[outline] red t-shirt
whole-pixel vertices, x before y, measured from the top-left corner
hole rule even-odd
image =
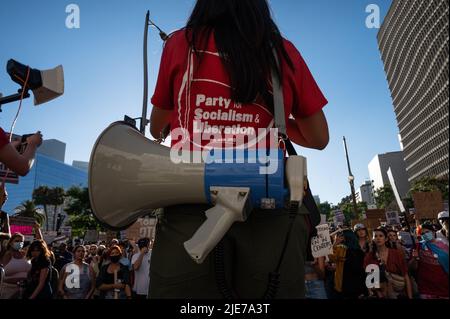
[[[438,260],[434,255],[432,251],[428,249],[419,249],[419,257],[417,273],[417,283],[420,294],[433,295],[444,297],[449,297],[449,279],[448,274],[444,271],[443,267],[439,264]],[[444,243],[434,242],[443,249],[449,249]]]
[[[0,149],[2,148],[9,143],[9,139],[8,137],[2,128],[0,128]]]
[[[196,54],[192,52],[186,39],[184,30],[179,30],[173,34],[166,43],[163,51],[157,83],[151,102],[156,107],[168,110],[173,110],[171,121],[171,130],[172,146],[183,139],[182,131],[189,132],[185,136],[190,145],[198,145],[193,149],[197,150],[213,142],[235,142],[234,136],[240,136],[245,135],[245,142],[247,146],[254,145],[265,136],[257,130],[264,128],[270,129],[274,126],[273,117],[264,105],[264,101],[257,101],[251,104],[241,105],[232,101],[229,77],[218,53],[213,36],[209,38],[208,44],[202,55],[201,63],[199,64]],[[286,121],[291,113],[295,117],[305,118],[312,115],[319,111],[328,103],[315,81],[301,55],[291,42],[284,40],[284,46],[294,65],[295,70],[291,70],[285,61],[282,61],[284,76],[282,80]]]
[[[390,249],[390,247],[386,264],[386,271],[398,275],[405,276],[408,272],[407,264],[402,254],[399,250],[395,249]],[[364,261],[364,268],[371,264],[375,264],[379,266],[380,264],[377,258],[374,258],[373,254],[370,252],[366,254]]]

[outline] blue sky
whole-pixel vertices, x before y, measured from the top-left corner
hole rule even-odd
[[[18,88],[10,79],[5,70],[7,59],[12,58],[36,68],[47,69],[62,63],[65,74],[65,95],[56,100],[37,107],[33,106],[32,99],[25,101],[15,131],[19,135],[41,130],[46,139],[55,138],[67,143],[66,162],[71,164],[73,160],[87,161],[96,138],[111,122],[122,119],[124,114],[139,118],[142,107],[142,50],[143,26],[146,10],[150,10],[152,19],[167,32],[184,26],[195,0],[126,0],[40,0],[1,0],[0,7],[0,92],[7,95],[15,92]],[[376,154],[399,150],[398,132],[389,91],[376,40],[378,29],[368,29],[365,24],[367,5],[374,4],[379,5],[382,21],[392,0],[271,0],[271,4],[275,19],[284,35],[294,43],[302,54],[329,103],[325,109],[330,128],[330,142],[325,151],[316,151],[299,148],[300,153],[307,156],[310,182],[314,193],[319,195],[322,201],[339,202],[341,198],[350,193],[342,137],[346,135],[356,188],[369,178],[367,165]],[[151,29],[149,36],[149,92],[151,97],[158,70],[162,44],[155,30]],[[66,6],[72,3],[80,7],[80,29],[66,29]],[[0,115],[0,126],[9,131],[18,103],[3,106],[3,111]]]

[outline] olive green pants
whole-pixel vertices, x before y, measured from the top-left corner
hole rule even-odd
[[[196,264],[184,249],[183,243],[190,239],[206,218],[204,212],[210,207],[206,205],[181,205],[165,208],[163,216],[158,220],[156,228],[156,237],[152,252],[150,271],[150,298],[160,298],[183,299],[189,298],[218,299],[223,298],[216,282],[217,271],[215,266],[214,249],[208,256],[202,264]],[[290,220],[287,210],[254,210],[245,222],[235,222],[223,239],[225,267],[225,277],[229,286],[235,291],[240,298],[258,299],[263,297],[267,289],[269,274],[275,270],[281,254]],[[280,284],[276,298],[304,298],[304,264],[308,239],[308,232],[305,221],[305,216],[309,212],[302,206],[295,219],[286,253],[280,269]]]

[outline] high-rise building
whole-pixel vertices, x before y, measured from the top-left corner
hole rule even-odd
[[[366,205],[371,205],[375,204],[375,202],[373,194],[373,189],[372,182],[370,181],[366,181],[356,192],[356,201],[359,202],[365,202],[368,204]]]
[[[73,186],[87,187],[88,176],[87,171],[66,164],[60,159],[64,159],[66,144],[57,140],[46,141],[39,148],[35,158],[35,163],[29,173],[24,177],[19,177],[19,184],[7,184],[8,199],[2,209],[8,213],[13,215],[15,208],[25,201],[32,199],[33,190],[40,186],[57,187],[61,187],[67,189]],[[49,219],[49,225],[56,225],[52,218],[58,214],[50,214]],[[61,210],[56,213],[63,213]]]
[[[403,157],[403,152],[398,151],[396,152],[391,152],[383,154],[379,154],[374,157],[371,161],[368,166],[369,174],[371,180],[375,191],[380,188],[390,184],[387,174],[388,169],[391,168],[392,173],[397,189],[399,193],[400,197],[404,198],[408,192],[410,187],[410,184],[408,180],[405,163]]]
[[[72,164],[72,166],[78,168],[87,172],[89,167],[89,162],[81,161],[73,161]]]
[[[432,176],[448,179],[449,167],[449,33],[449,0],[393,0],[392,4],[378,33],[378,43],[385,69],[400,133],[400,139],[410,183],[424,176]]]

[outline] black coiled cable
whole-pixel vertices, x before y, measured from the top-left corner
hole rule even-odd
[[[214,252],[215,274],[217,287],[224,298],[225,299],[235,299],[235,295],[232,291],[228,285],[226,280],[225,263],[225,253],[223,241],[220,241],[218,245],[215,248]]]
[[[263,299],[275,299],[279,289],[280,283],[280,268],[285,255],[293,227],[295,218],[298,214],[300,202],[290,202],[288,209],[290,221],[286,235],[283,248],[275,271],[269,273],[268,284],[266,291],[264,294]],[[226,280],[225,263],[225,254],[223,241],[221,241],[215,248],[214,253],[214,257],[216,281],[217,287],[224,298],[225,299],[234,299],[238,298],[236,293],[229,287]]]
[[[297,216],[300,203],[296,201],[291,201],[288,208],[290,221],[289,222],[288,231],[286,235],[283,248],[276,268],[274,272],[269,273],[268,286],[266,291],[262,299],[275,299],[279,289],[280,283],[280,268],[286,252],[296,216]]]

